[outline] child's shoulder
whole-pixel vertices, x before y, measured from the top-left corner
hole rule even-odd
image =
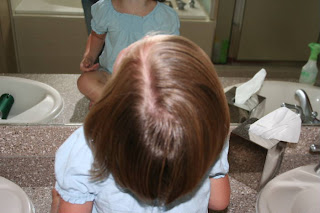
[[[172,34],[179,35],[180,21],[180,20],[177,13],[174,9],[163,3],[158,2],[158,4],[156,10],[153,14],[152,18],[153,22],[152,26],[149,28],[153,30],[152,31],[166,32],[170,34]]]
[[[66,141],[60,146],[56,154],[56,157],[63,158],[75,158],[75,162],[76,160],[80,156],[76,153],[80,153],[85,154],[85,156],[89,159],[91,159],[92,155],[91,150],[89,147],[85,138],[84,131],[83,127],[80,127],[70,135]]]
[[[111,0],[99,0],[99,1],[92,5],[91,10],[92,16],[94,20],[102,25],[103,25],[107,24],[104,22],[108,22],[116,13],[113,7]]]

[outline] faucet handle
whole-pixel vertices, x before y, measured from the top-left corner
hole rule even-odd
[[[310,147],[310,152],[315,153],[320,153],[320,145],[311,144]]]
[[[311,117],[315,119],[317,118],[318,114],[316,111],[314,111],[311,113]]]
[[[320,153],[320,145],[311,144],[310,148],[310,152],[313,153]],[[318,174],[320,174],[320,162],[318,163],[314,169],[314,171]]]

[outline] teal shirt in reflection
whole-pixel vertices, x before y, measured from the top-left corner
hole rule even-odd
[[[164,34],[179,35],[180,22],[177,13],[170,7],[163,3],[158,2],[154,9],[147,15],[143,17],[124,13],[120,13],[115,10],[112,4],[111,0],[100,0],[91,7],[92,19],[91,24],[92,30],[99,34],[106,34],[105,45],[102,53],[99,58],[99,62],[101,67],[109,72],[113,72],[113,65],[117,56],[120,51],[136,41],[153,32],[160,34]]]

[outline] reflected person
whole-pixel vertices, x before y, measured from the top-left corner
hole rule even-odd
[[[92,30],[88,38],[84,55],[80,65],[80,69],[82,73],[77,82],[78,90],[89,99],[92,106],[99,98],[103,87],[113,71],[114,62],[119,52],[134,42],[142,38],[151,32],[159,32],[163,34],[179,35],[179,31],[180,23],[178,15],[175,10],[164,3],[164,0],[100,0],[91,7],[92,16],[91,25]],[[95,62],[99,55],[99,64]],[[102,54],[100,53],[103,48]]]

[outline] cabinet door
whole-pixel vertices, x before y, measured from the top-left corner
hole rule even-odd
[[[51,16],[15,16],[14,19],[18,54],[19,58],[20,72],[23,73],[80,73],[79,65],[84,52],[87,38],[87,34],[83,17]]]
[[[317,42],[319,36],[320,26],[320,1],[316,0],[301,1],[283,0],[246,0],[244,10],[241,28],[238,40],[238,46],[236,43],[235,59],[240,60],[257,60],[280,61],[303,61],[307,60],[310,53],[309,47],[307,45],[311,42]]]

